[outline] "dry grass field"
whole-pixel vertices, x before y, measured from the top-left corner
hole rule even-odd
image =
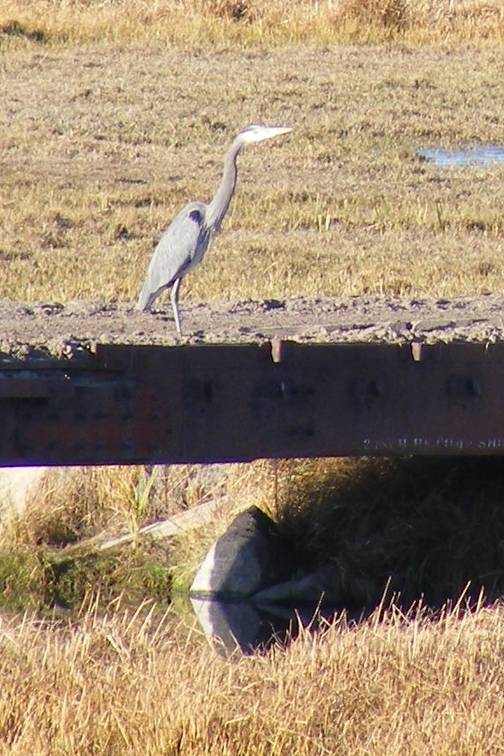
[[[408,754],[502,754],[502,707],[504,636],[504,611],[499,605],[460,617],[456,610],[431,623],[425,610],[405,616],[398,612],[378,613],[366,623],[354,628],[340,619],[318,636],[301,635],[287,650],[277,647],[267,654],[228,660],[218,656],[168,616],[163,620],[148,615],[148,606],[140,607],[137,616],[113,608],[98,616],[91,606],[71,625],[38,621],[31,617],[0,620],[0,728],[3,754],[144,754],[149,756],[182,754],[222,756],[295,754],[301,756],[344,754],[381,754],[388,756]]]
[[[155,36],[156,24],[149,39],[38,42],[25,33],[0,35],[2,104],[0,111],[1,184],[0,297],[28,300],[66,301],[79,298],[132,301],[137,295],[155,239],[180,206],[191,198],[209,199],[220,176],[223,154],[232,136],[247,122],[287,123],[295,129],[288,139],[251,147],[241,155],[238,191],[223,231],[202,266],[184,282],[182,296],[187,301],[340,294],[452,295],[500,290],[503,276],[504,214],[503,167],[443,171],[419,161],[414,152],[421,147],[493,143],[502,139],[504,77],[499,42],[418,44],[403,37],[379,44],[335,44],[300,41],[279,45],[232,40],[173,43]],[[93,5],[53,4],[70,25],[71,12],[90,15]],[[0,11],[0,29],[13,15]],[[105,3],[105,16],[117,6]]]
[[[245,0],[143,1],[4,0],[0,9],[0,297],[23,301],[134,300],[156,238],[179,207],[190,198],[208,199],[219,178],[223,154],[230,139],[245,124],[256,121],[293,126],[289,138],[247,149],[241,156],[238,191],[221,234],[202,266],[185,280],[181,296],[193,302],[302,295],[459,295],[502,290],[504,278],[504,167],[441,170],[416,158],[417,148],[502,143],[504,116],[504,12],[501,2],[434,0],[344,0],[329,2]],[[77,481],[46,493],[42,502],[3,534],[0,546],[0,752],[12,754],[493,754],[503,752],[504,720],[502,709],[504,636],[502,604],[481,602],[470,611],[392,608],[355,627],[340,617],[319,636],[303,633],[289,645],[255,657],[228,660],[215,655],[195,629],[147,601],[165,599],[174,583],[185,587],[200,555],[225,522],[156,553],[136,549],[105,562],[57,568],[60,549],[105,528],[136,530],[144,522],[205,500],[213,491],[190,486],[191,470],[179,469],[171,481],[173,509],[152,511],[142,494],[141,470],[83,471]],[[502,577],[501,501],[504,484],[499,466],[435,467],[337,462],[307,465],[258,463],[230,474],[228,488],[237,498],[272,507],[287,531],[303,534],[307,561],[331,557],[336,544],[353,570],[371,573],[401,565],[413,597],[432,589],[436,603],[459,595],[466,582],[500,592]]]

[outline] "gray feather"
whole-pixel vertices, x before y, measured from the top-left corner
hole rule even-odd
[[[200,202],[192,202],[183,208],[163,233],[153,253],[142,290],[139,296],[137,307],[142,310],[147,310],[151,308],[156,298],[167,288],[184,275],[195,265],[200,261],[209,244],[210,234],[206,231],[205,222],[206,205]]]

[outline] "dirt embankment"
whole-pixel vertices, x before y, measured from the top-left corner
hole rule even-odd
[[[349,342],[401,343],[415,341],[426,343],[460,341],[492,342],[504,340],[504,295],[490,294],[473,298],[438,299],[428,298],[407,300],[380,298],[294,298],[290,299],[183,305],[182,312],[183,338],[177,339],[169,304],[149,313],[140,313],[127,303],[113,303],[76,301],[65,304],[23,304],[6,300],[0,301],[0,354],[14,356],[49,354],[57,356],[70,356],[83,350],[92,351],[96,343],[173,345],[183,343],[259,343],[274,338],[284,338],[306,343]]]

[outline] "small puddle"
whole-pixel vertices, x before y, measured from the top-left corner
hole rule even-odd
[[[301,630],[315,631],[333,620],[335,616],[343,611],[343,607],[323,606],[309,602],[297,608],[271,602],[258,605],[252,600],[222,600],[191,597],[190,601],[201,628],[217,652],[226,656],[238,652],[246,655],[267,650],[275,642],[284,643],[294,639]]]
[[[504,164],[504,146],[492,145],[484,145],[455,149],[429,148],[424,148],[416,150],[416,155],[420,160],[427,161],[441,168],[460,167],[490,167],[495,164]]]

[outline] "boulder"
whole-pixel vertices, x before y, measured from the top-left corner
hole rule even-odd
[[[254,506],[237,515],[227,530],[211,547],[197,573],[190,589],[191,595],[225,598],[245,598],[268,586],[285,581],[293,574],[295,567],[291,549],[282,538],[275,523],[262,511]]]

